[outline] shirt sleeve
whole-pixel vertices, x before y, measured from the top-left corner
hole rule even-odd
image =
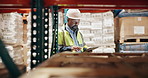
[[[71,48],[71,46],[59,46],[59,52],[68,51],[72,51]]]

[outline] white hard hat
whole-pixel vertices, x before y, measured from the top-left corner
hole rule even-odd
[[[67,12],[66,16],[69,18],[74,19],[80,19],[81,15],[81,11],[80,13],[79,9],[69,9]]]

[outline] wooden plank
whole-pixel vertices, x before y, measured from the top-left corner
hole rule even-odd
[[[123,56],[121,57],[126,56],[126,57],[129,56],[137,56],[148,55],[148,53],[76,53],[67,52],[63,53],[60,53],[53,56],[53,57],[66,56],[108,56],[109,57],[114,55],[117,56]]]
[[[99,78],[97,77],[114,78],[122,78],[126,77],[131,78],[139,78],[148,77],[147,70],[148,72],[148,53],[105,53],[107,54],[103,53],[60,53],[53,56],[49,59],[47,60],[37,67],[37,69],[43,68],[47,69],[44,67],[51,68],[56,68],[60,69],[62,68],[64,70],[68,68],[80,68],[89,69],[93,70],[89,75],[85,73],[85,76],[82,72],[81,75],[81,76],[76,75],[72,75],[67,73],[67,75],[63,74],[59,74],[55,76],[55,75],[52,77],[63,77],[63,75],[65,76],[69,75],[68,76],[76,77],[78,78],[83,76],[84,77],[88,77],[93,78],[91,77]],[[103,55],[107,56],[107,58],[101,57],[99,56],[105,56]],[[77,73],[76,71],[75,74]],[[69,72],[71,72],[70,70]],[[54,72],[53,74],[55,74]]]
[[[105,69],[96,69],[84,68],[70,67],[72,68],[67,67],[59,68],[61,67],[53,68],[48,68],[45,67],[41,68],[37,68],[28,73],[27,73],[20,77],[21,78],[126,78],[124,77],[129,78],[139,78],[143,77],[143,76],[141,71],[137,73],[137,72],[130,69],[127,69],[127,68],[116,70],[118,69],[109,69],[111,68]],[[148,77],[148,76],[146,73],[144,76],[145,78]]]
[[[102,55],[103,55],[103,53],[83,53],[85,54],[81,53],[83,54],[79,53],[80,54],[74,53],[75,54],[69,53],[60,53],[62,54],[57,54],[46,61],[39,66],[43,67],[54,66],[54,65],[57,66],[61,66],[61,64],[68,63],[91,63],[106,64],[113,63],[128,62],[146,62],[144,63],[148,62],[148,60],[147,53],[124,53],[126,54],[120,53],[109,53],[105,55],[107,55],[114,54],[115,56],[104,58],[105,57],[100,57],[99,54]],[[98,56],[96,55],[98,54]],[[57,65],[58,64],[60,65]]]
[[[0,69],[0,78],[10,78],[10,75],[8,71],[5,67],[1,68]],[[26,72],[26,66],[24,65],[17,65],[22,74]],[[15,72],[15,71],[14,70],[14,72]]]

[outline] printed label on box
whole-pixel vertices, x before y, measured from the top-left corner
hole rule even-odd
[[[144,28],[145,30],[144,26],[134,26],[134,34],[144,34],[145,33]]]
[[[138,17],[138,21],[141,21],[143,19],[140,17]]]

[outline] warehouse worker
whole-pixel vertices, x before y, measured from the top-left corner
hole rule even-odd
[[[66,16],[68,17],[68,23],[66,23],[66,26],[65,24],[60,32],[59,30],[58,37],[59,53],[60,52],[68,51],[81,53],[82,52],[86,50],[87,48],[87,47],[84,42],[82,34],[79,32],[79,28],[78,27],[80,20],[81,14],[79,10],[77,9],[69,9],[67,12]]]

